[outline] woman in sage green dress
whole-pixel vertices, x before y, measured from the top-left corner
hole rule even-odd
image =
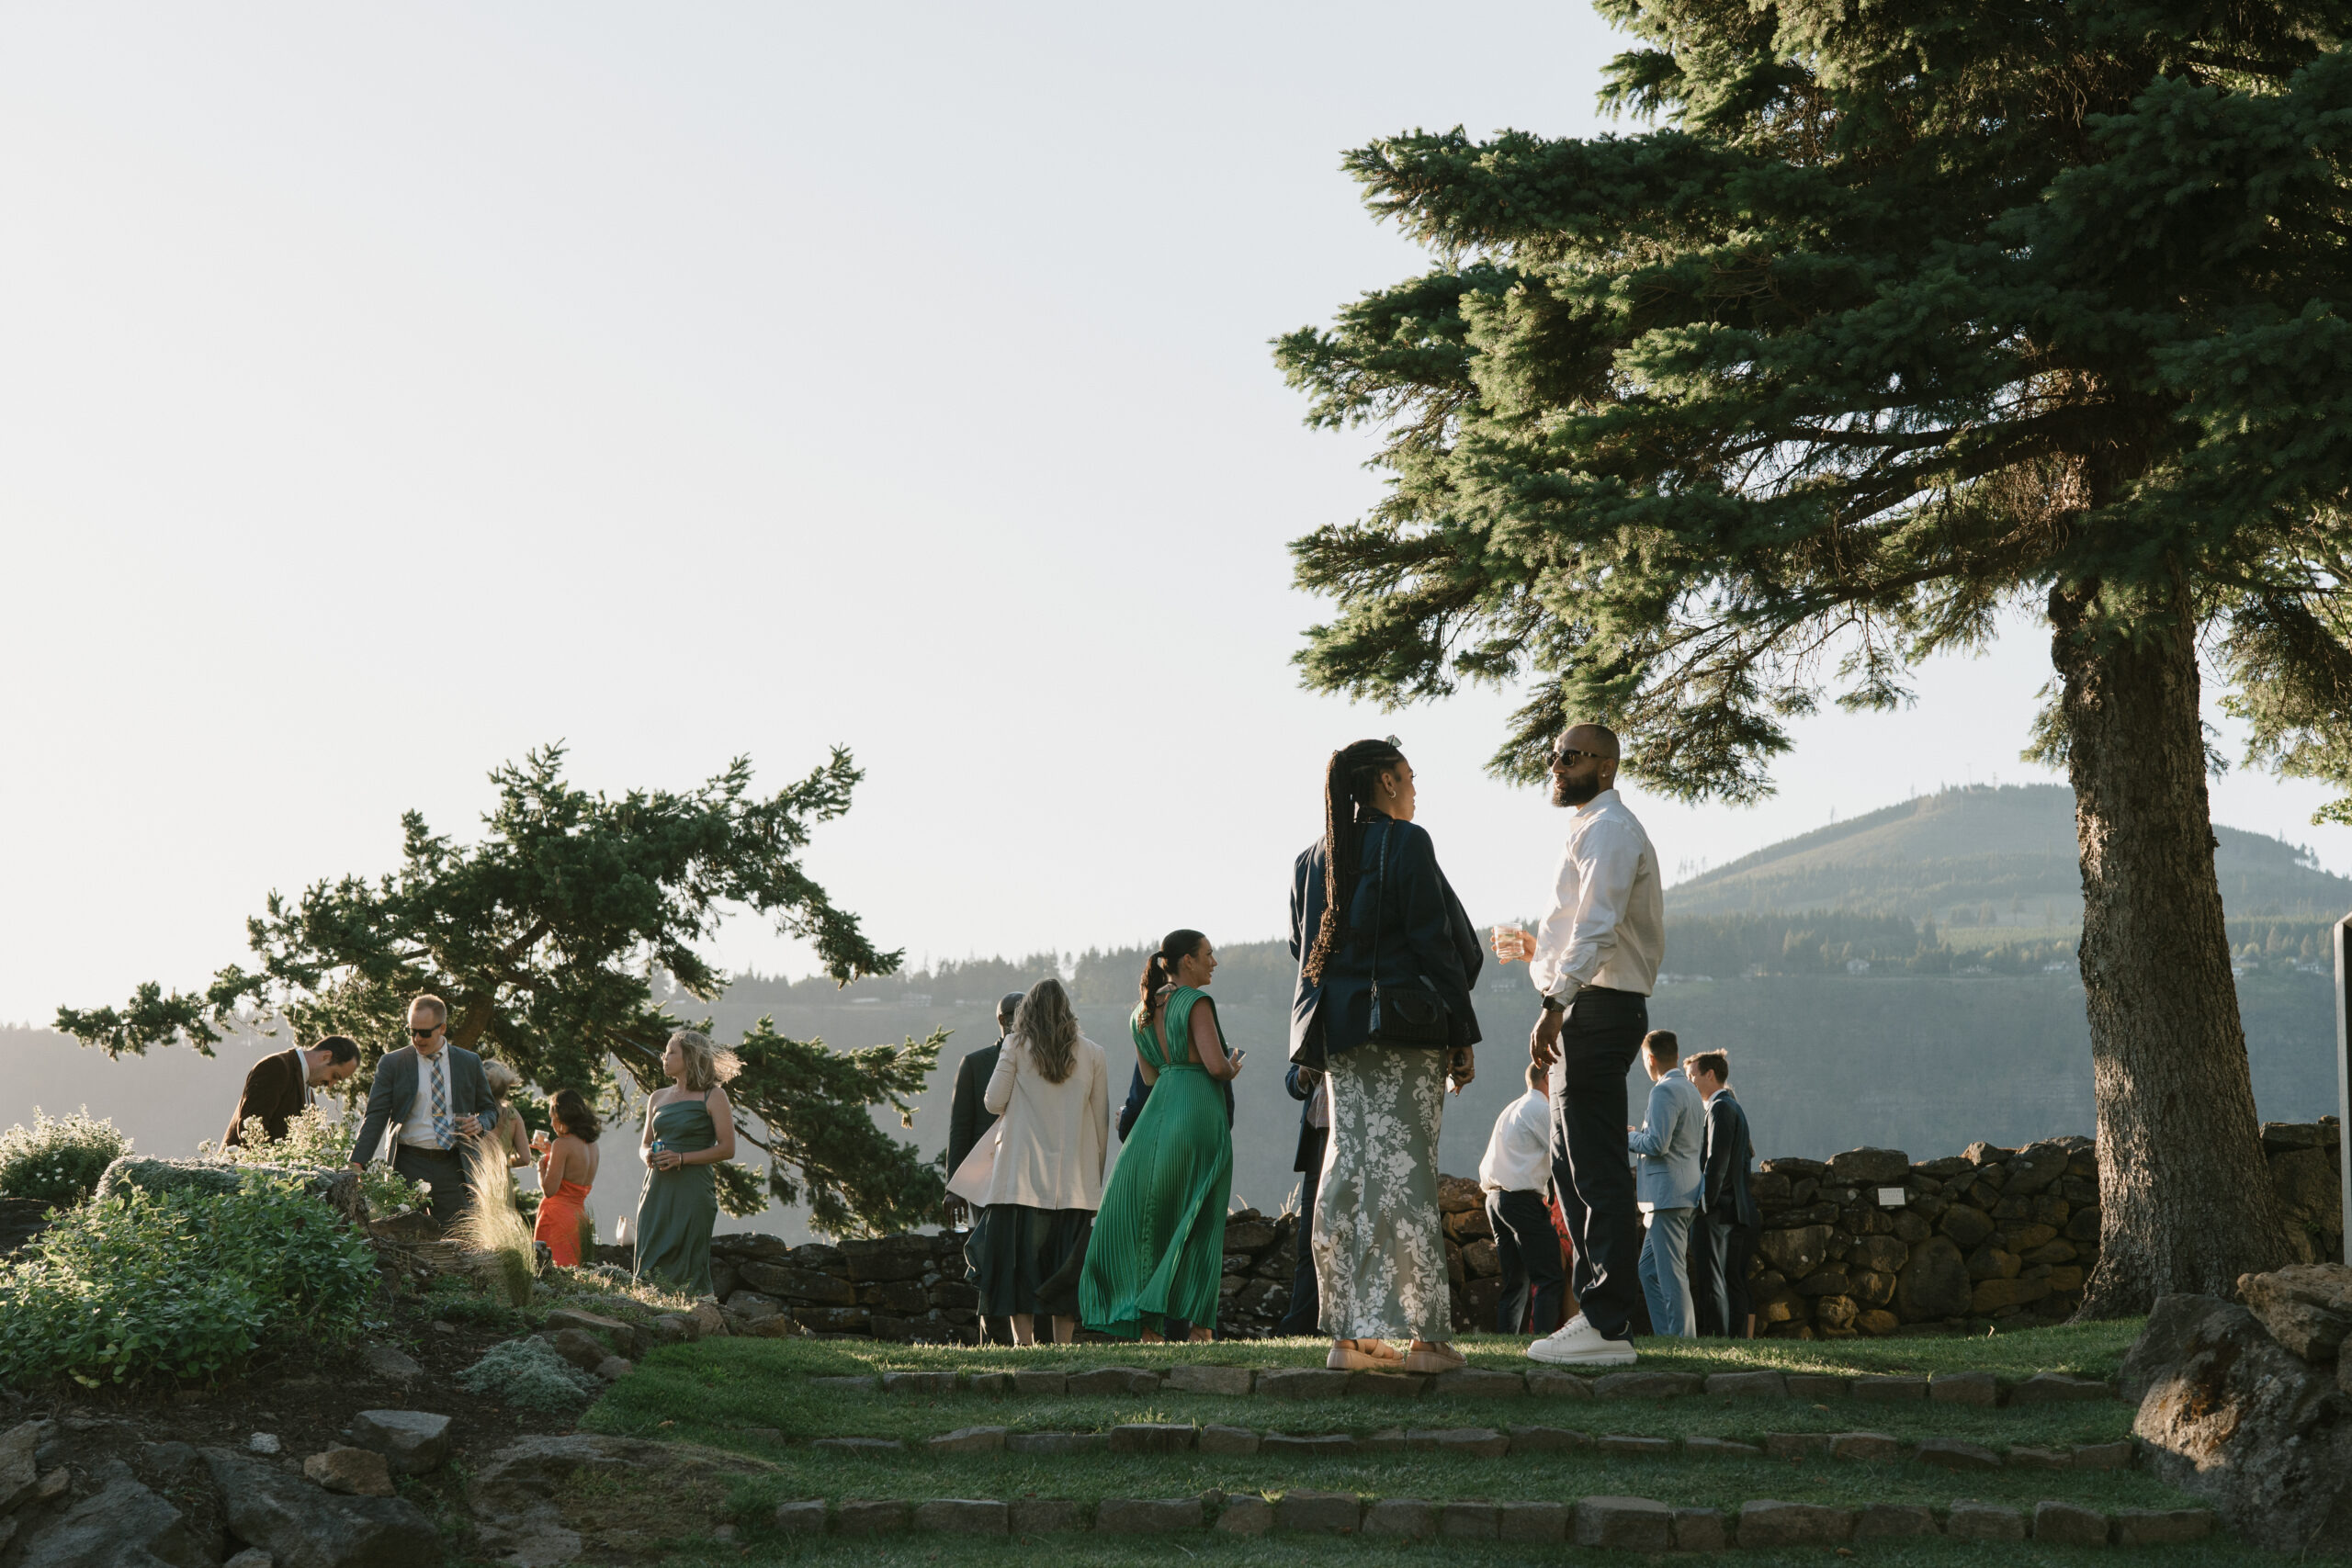
[[[1224,1234],[1231,1183],[1232,1141],[1218,1080],[1230,1080],[1238,1070],[1240,1055],[1227,1048],[1212,1001],[1204,994],[1218,960],[1206,938],[1195,931],[1172,931],[1147,962],[1129,1029],[1149,1093],[1103,1193],[1080,1280],[1080,1317],[1089,1327],[1118,1337],[1159,1341],[1167,1317],[1190,1323],[1192,1339],[1207,1340],[1219,1302]]]
[[[732,1157],[736,1147],[731,1107],[722,1085],[740,1069],[733,1053],[715,1049],[707,1036],[694,1031],[678,1031],[667,1042],[662,1066],[673,1083],[651,1097],[639,1145],[648,1168],[638,1213],[635,1276],[694,1297],[714,1294],[709,1246],[718,1208],[712,1167]]]

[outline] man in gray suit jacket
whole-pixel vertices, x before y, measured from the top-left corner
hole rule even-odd
[[[1653,1082],[1643,1128],[1629,1131],[1629,1148],[1637,1157],[1636,1201],[1650,1222],[1637,1268],[1655,1333],[1663,1337],[1693,1337],[1696,1332],[1694,1306],[1687,1276],[1687,1248],[1691,1221],[1702,1196],[1706,1112],[1704,1103],[1678,1062],[1679,1041],[1671,1031],[1651,1031],[1643,1042],[1647,1072]]]
[[[393,1168],[403,1177],[431,1184],[431,1217],[444,1226],[455,1220],[470,1200],[460,1139],[475,1137],[496,1120],[497,1107],[487,1082],[479,1055],[447,1043],[447,1004],[435,996],[423,995],[413,1000],[407,1015],[412,1043],[384,1055],[372,1081],[366,1114],[349,1159],[353,1170],[363,1170],[389,1127],[393,1134]]]

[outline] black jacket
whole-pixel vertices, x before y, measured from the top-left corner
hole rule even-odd
[[[998,1042],[967,1054],[960,1064],[952,1100],[946,1170],[951,1177],[983,1136],[992,1129],[999,1118],[986,1110],[984,1100],[985,1089],[998,1065],[1003,1043],[1001,1037]]]
[[[1145,1081],[1138,1065],[1134,1070],[1129,1092],[1116,1120],[1116,1133],[1123,1145],[1152,1092],[1152,1085]],[[1223,1095],[1229,1130],[1234,1122],[1235,1101],[1232,1079],[1216,1080]]]
[[[1293,1099],[1301,1101],[1298,1144],[1293,1169],[1300,1174],[1320,1169],[1328,1127],[1311,1126],[1307,1119],[1315,1086],[1302,1084],[1302,1075],[1309,1070],[1295,1063],[1288,1067],[1285,1077],[1285,1089]]]
[[[1419,982],[1436,993],[1450,1013],[1452,1046],[1475,1044],[1481,1037],[1470,997],[1484,961],[1477,935],[1438,865],[1430,834],[1417,826],[1369,811],[1349,829],[1360,835],[1357,876],[1345,939],[1330,957],[1319,983],[1308,979],[1302,963],[1314,945],[1325,905],[1325,856],[1320,840],[1296,858],[1291,901],[1291,953],[1301,964],[1295,983],[1291,1025],[1292,1055],[1318,1031],[1327,1054],[1336,1055],[1363,1043],[1368,1033],[1375,925],[1379,935],[1378,973],[1384,987]],[[1378,870],[1385,840],[1388,851],[1385,877]]]
[[[1749,1169],[1752,1155],[1748,1122],[1728,1086],[1708,1104],[1704,1145],[1704,1170],[1701,1205],[1713,1222],[1748,1230],[1760,1229],[1760,1216],[1750,1192]]]

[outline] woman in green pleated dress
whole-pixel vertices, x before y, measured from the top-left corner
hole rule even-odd
[[[1172,931],[1148,961],[1129,1028],[1149,1094],[1104,1190],[1086,1257],[1080,1292],[1082,1321],[1091,1328],[1117,1337],[1159,1341],[1167,1317],[1190,1323],[1193,1340],[1208,1340],[1218,1305],[1232,1161],[1231,1134],[1218,1082],[1236,1076],[1241,1055],[1227,1047],[1212,1002],[1204,993],[1218,960],[1206,938],[1195,931]]]
[[[733,1053],[716,1049],[707,1036],[695,1031],[678,1031],[667,1042],[662,1064],[673,1084],[651,1096],[639,1145],[648,1168],[637,1218],[635,1276],[696,1298],[714,1294],[709,1247],[718,1208],[712,1167],[734,1156],[735,1129],[724,1083],[740,1069]]]

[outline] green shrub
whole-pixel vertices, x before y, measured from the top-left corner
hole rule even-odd
[[[329,1112],[322,1104],[314,1103],[288,1121],[285,1137],[266,1142],[258,1124],[248,1118],[248,1142],[216,1149],[209,1141],[198,1145],[198,1154],[210,1161],[243,1166],[303,1170],[340,1170],[346,1165],[356,1136],[356,1124],[346,1115]],[[424,1205],[428,1186],[400,1176],[388,1162],[369,1162],[360,1179],[360,1190],[372,1218],[381,1218]]]
[[[368,1242],[288,1180],[258,1182],[234,1192],[127,1190],[72,1211],[36,1238],[26,1256],[0,1271],[0,1384],[31,1384],[66,1376],[86,1386],[158,1376],[200,1379],[233,1370],[267,1338],[296,1336],[334,1343],[352,1335],[376,1286],[374,1252]]]
[[[107,1167],[130,1148],[131,1140],[116,1130],[109,1120],[92,1120],[85,1108],[74,1115],[51,1120],[36,1106],[34,1125],[28,1129],[19,1123],[0,1135],[0,1197],[38,1201],[66,1207],[82,1203],[94,1191]]]
[[[514,1408],[560,1414],[595,1400],[604,1386],[599,1379],[572,1366],[543,1340],[530,1338],[503,1341],[492,1347],[479,1361],[458,1375],[457,1382],[469,1393],[495,1398]]]

